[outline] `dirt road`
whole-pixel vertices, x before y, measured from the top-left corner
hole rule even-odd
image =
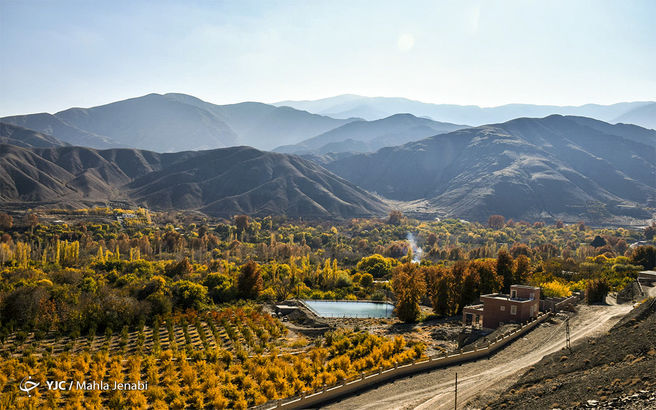
[[[328,409],[452,409],[454,405],[454,385],[455,373],[458,372],[458,408],[476,408],[481,406],[506,388],[519,377],[521,371],[537,362],[544,356],[563,348],[565,343],[565,329],[563,317],[558,317],[550,322],[544,323],[490,358],[434,371],[395,381],[324,407]],[[603,306],[589,306],[581,305],[577,314],[570,319],[571,340],[574,344],[584,338],[597,335],[606,331],[631,309],[631,305],[621,305],[611,304]]]

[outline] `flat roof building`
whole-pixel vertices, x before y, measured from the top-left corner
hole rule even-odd
[[[656,271],[642,271],[640,272],[639,272],[637,280],[643,285],[653,286],[656,282]]]
[[[468,306],[463,309],[463,322],[467,325],[482,325],[482,327],[493,329],[498,327],[502,323],[521,323],[538,316],[539,312],[540,288],[536,287],[521,285],[511,285],[510,290],[510,294],[503,294],[499,293],[482,295],[480,297],[481,304]]]

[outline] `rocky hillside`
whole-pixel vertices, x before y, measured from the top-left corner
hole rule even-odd
[[[67,144],[49,135],[14,125],[0,122],[0,143],[14,145],[28,148],[33,147],[53,147],[66,146]]]
[[[530,369],[507,391],[500,398],[489,404],[487,408],[529,409],[574,408],[654,408],[656,402],[650,401],[656,391],[656,313],[656,299],[650,299],[632,312],[605,335],[574,346],[571,352],[564,350],[545,357]]]
[[[386,213],[386,206],[373,196],[312,162],[293,156],[259,151],[248,147],[237,147],[213,150],[165,154],[129,149],[97,150],[79,147],[68,147],[44,149],[29,149],[8,145],[0,145],[0,203],[21,203],[26,206],[54,204],[58,206],[103,203],[114,200],[122,201],[159,210],[199,210],[213,216],[228,216],[240,213],[255,215],[285,215],[293,217],[324,218],[343,218],[379,215]]]
[[[522,118],[503,123],[466,129],[432,137],[398,147],[384,148],[375,153],[350,156],[327,163],[326,167],[346,179],[366,189],[396,200],[426,199],[446,215],[486,221],[489,215],[498,214],[517,219],[546,219],[585,220],[595,222],[608,221],[614,218],[650,219],[656,204],[656,131],[623,125],[613,125],[586,118],[555,115],[540,119]]]
[[[372,121],[355,121],[293,145],[279,147],[275,151],[282,152],[304,154],[320,154],[350,152],[374,152],[383,147],[400,145],[435,135],[466,128],[467,126],[438,122],[425,118],[418,118],[411,114],[396,114],[383,119]]]

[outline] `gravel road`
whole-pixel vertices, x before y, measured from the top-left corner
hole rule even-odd
[[[563,348],[565,343],[565,329],[563,317],[557,317],[541,325],[490,358],[400,379],[323,407],[327,409],[374,409],[378,410],[395,409],[452,409],[454,405],[454,387],[455,373],[458,372],[458,408],[479,408],[511,385],[525,369],[539,361],[542,357]],[[613,305],[609,297],[610,305],[596,306],[579,305],[579,312],[570,319],[571,338],[572,344],[584,338],[598,335],[608,330],[625,314],[631,310],[631,305]]]

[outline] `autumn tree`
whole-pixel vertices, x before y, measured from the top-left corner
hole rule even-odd
[[[591,243],[591,246],[598,248],[602,247],[606,245],[606,240],[600,236],[598,235],[597,234]]]
[[[652,246],[639,246],[634,248],[631,254],[631,263],[635,265],[641,265],[644,269],[649,270],[653,270],[656,266],[656,247]]]
[[[500,229],[504,227],[505,225],[505,218],[501,215],[491,215],[488,220],[488,224],[490,228],[496,229]]]
[[[507,293],[510,289],[510,287],[513,283],[513,261],[512,257],[507,250],[503,249],[498,252],[497,258],[496,269],[496,273],[502,278],[503,282],[503,291]]]
[[[396,311],[398,318],[405,322],[413,322],[417,320],[421,314],[419,303],[426,290],[426,286],[423,272],[417,264],[409,262],[398,266],[394,271],[392,284],[397,301]]]
[[[234,216],[234,222],[236,227],[239,232],[243,232],[244,231],[248,228],[250,219],[248,215],[238,215]]]
[[[492,258],[488,259],[479,259],[471,261],[469,265],[469,270],[475,273],[478,277],[480,294],[488,294],[497,292],[501,289],[502,283],[502,278],[499,278],[496,272],[496,261]]]
[[[530,274],[530,262],[527,256],[522,254],[523,255],[519,255],[515,261],[515,268],[513,278],[514,284],[521,284],[526,283]]]
[[[402,212],[398,210],[392,210],[389,215],[387,221],[388,224],[395,225],[400,225],[403,221],[404,217]]]
[[[10,215],[4,212],[0,212],[0,227],[3,229],[10,229],[13,225],[13,217]]]
[[[172,277],[177,276],[183,276],[192,272],[193,271],[193,267],[188,258],[186,257],[176,263],[169,264],[166,268],[166,272],[168,276]]]
[[[588,304],[595,303],[603,303],[610,289],[608,283],[603,279],[596,279],[589,282],[586,287],[586,301]]]
[[[39,220],[38,216],[34,213],[30,213],[26,215],[25,220],[26,224],[29,226],[31,231],[33,231],[35,226],[39,224]]]
[[[426,269],[426,275],[431,286],[430,293],[433,310],[436,314],[443,315],[447,315],[451,313],[451,304],[450,291],[453,281],[453,277],[450,269],[441,265],[424,268]]]
[[[653,223],[645,228],[644,229],[644,233],[645,239],[649,240],[653,239],[656,234],[656,222],[651,222]],[[2,220],[0,215],[0,221]]]
[[[467,269],[463,278],[459,301],[458,312],[461,312],[463,308],[473,302],[480,295],[479,284],[479,277],[477,272],[469,269]]]
[[[241,271],[237,283],[238,292],[241,297],[247,299],[254,299],[258,297],[263,285],[263,281],[262,279],[259,265],[253,261],[250,261],[241,267]]]
[[[515,243],[510,249],[510,254],[511,254],[513,258],[517,258],[520,255],[531,256],[531,250],[526,244],[520,243]]]

